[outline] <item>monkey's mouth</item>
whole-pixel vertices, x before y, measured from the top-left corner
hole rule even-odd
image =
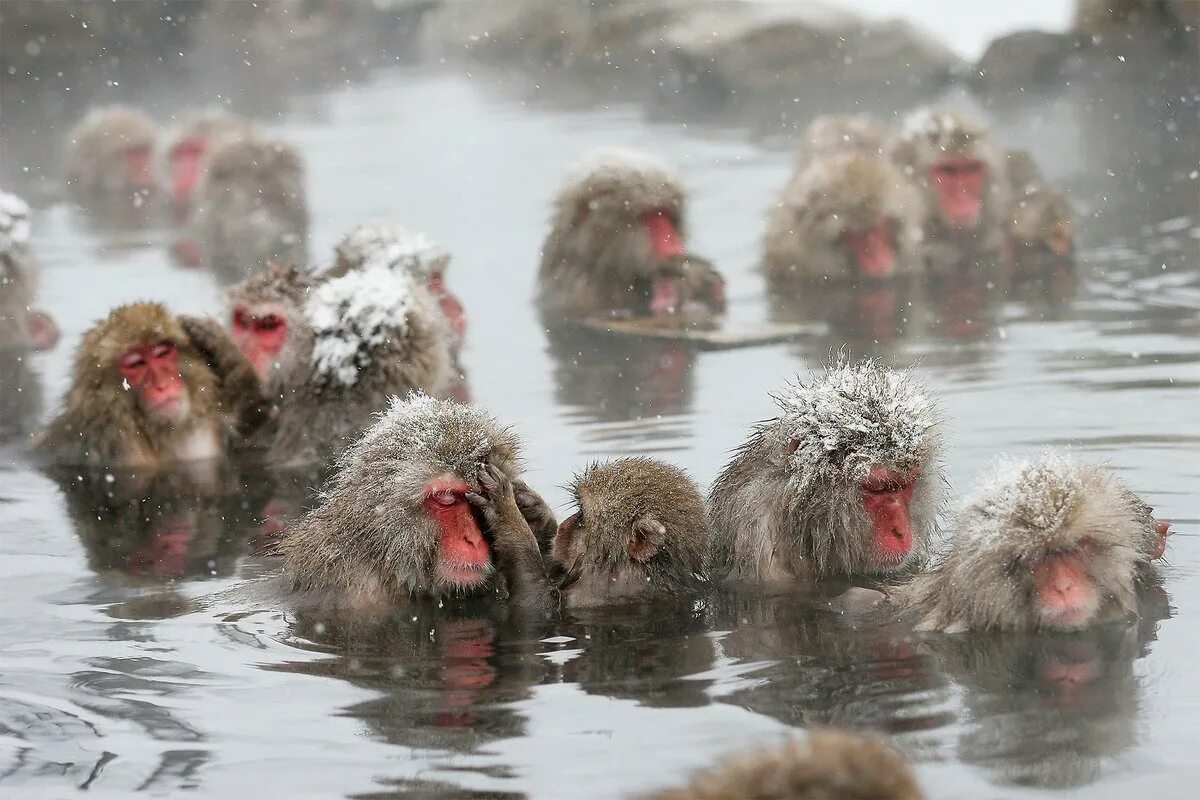
[[[1090,625],[1096,617],[1100,609],[1099,599],[1094,593],[1076,603],[1040,603],[1038,607],[1040,620],[1045,627],[1063,630],[1076,630]]]
[[[488,582],[494,572],[494,568],[490,562],[477,563],[459,562],[443,559],[438,565],[438,577],[440,582],[454,589],[472,589],[477,588]]]

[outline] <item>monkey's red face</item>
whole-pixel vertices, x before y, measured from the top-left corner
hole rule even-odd
[[[136,392],[141,407],[151,414],[165,417],[172,420],[178,420],[186,416],[188,411],[188,398],[185,383],[179,372],[179,355],[174,343],[166,340],[131,348],[119,357],[117,367],[129,389]]]
[[[470,487],[460,478],[450,472],[427,481],[424,490],[423,508],[436,525],[438,532],[437,578],[444,583],[457,588],[466,589],[480,587],[488,581],[493,571],[491,551],[465,496]]]
[[[974,228],[980,220],[982,205],[982,193],[988,169],[982,160],[964,156],[948,156],[934,162],[930,169],[930,180],[942,217],[954,227],[966,229]]]
[[[273,304],[265,304],[254,308],[239,305],[233,309],[231,318],[232,338],[254,369],[261,381],[265,382],[272,367],[286,343],[289,332],[287,318],[280,306]]]
[[[208,143],[203,137],[190,137],[181,141],[171,150],[170,161],[171,202],[178,212],[187,208],[201,176],[204,158],[208,150]]]
[[[862,228],[847,227],[843,232],[842,239],[861,277],[874,278],[886,278],[891,276],[895,270],[896,255],[893,240],[893,221],[890,217],[881,215],[872,225]]]
[[[871,524],[871,551],[876,568],[883,571],[899,568],[909,559],[913,545],[913,538],[910,509],[916,481],[920,474],[920,468],[916,469],[906,475],[878,466],[873,468],[860,487],[863,505]]]
[[[443,314],[448,322],[455,337],[460,340],[465,334],[467,322],[464,309],[460,301],[445,286],[443,273],[439,270],[430,275],[427,284],[429,290],[438,301]]]
[[[1041,623],[1049,628],[1074,629],[1086,626],[1094,619],[1101,607],[1101,595],[1088,571],[1089,545],[1085,541],[1079,548],[1047,555],[1032,566],[1032,576],[1034,585],[1033,600]]]
[[[655,259],[664,260],[683,255],[684,251],[683,241],[676,224],[674,211],[665,208],[652,210],[643,214],[641,218],[641,223],[647,235],[651,252]]]
[[[147,144],[130,145],[121,152],[125,173],[131,184],[137,189],[150,189],[153,185],[153,178],[151,170],[152,154],[151,146]]]

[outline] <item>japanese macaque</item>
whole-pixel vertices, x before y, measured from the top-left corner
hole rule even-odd
[[[664,320],[703,321],[724,311],[724,281],[710,263],[686,251],[686,207],[684,191],[673,170],[646,155],[613,149],[595,154],[576,169],[556,198],[551,230],[543,244],[539,278],[539,301],[547,312],[565,317],[583,314],[614,314],[655,317]]]
[[[286,143],[249,136],[223,142],[212,150],[205,173],[195,194],[194,234],[209,263],[222,271],[245,277],[272,261],[303,264],[307,259],[308,215],[303,162],[298,152]]]
[[[374,415],[386,406],[388,397],[416,390],[441,395],[449,391],[455,376],[448,326],[433,296],[408,276],[381,266],[373,266],[315,283],[300,270],[273,265],[262,273],[247,280],[229,292],[232,336],[279,407],[276,432],[269,456],[274,463],[315,463],[329,460],[370,424]]]
[[[813,582],[836,575],[890,575],[921,561],[935,526],[944,483],[939,456],[938,411],[924,386],[909,372],[886,369],[869,359],[853,365],[841,358],[822,374],[788,387],[775,398],[782,414],[759,425],[714,482],[710,495],[710,511],[714,532],[714,575],[728,579],[782,583]]]
[[[577,511],[561,523],[553,540],[552,558],[566,574],[561,589],[565,606],[582,607],[641,601],[651,597],[694,592],[699,588],[708,553],[711,531],[703,496],[688,475],[673,465],[651,458],[635,457],[593,464],[575,477],[572,486]]]
[[[1153,560],[1164,555],[1169,525],[1154,520],[1151,509],[1107,470],[1048,451],[1031,460],[1002,460],[964,502],[954,521],[952,536],[938,563],[897,590],[896,599],[919,616],[919,628],[955,632],[967,630],[1078,630],[1109,617],[1137,612],[1139,587],[1154,575]]]
[[[68,135],[66,157],[68,188],[74,201],[86,210],[104,213],[112,207],[146,206],[153,196],[156,184],[153,172],[154,149],[159,133],[158,125],[142,112],[125,106],[110,106],[93,110]]]
[[[922,270],[921,196],[889,160],[875,151],[854,148],[828,154],[800,166],[770,214],[764,240],[763,259],[770,287],[777,292],[795,287],[796,282],[834,282],[861,283],[909,276]]]
[[[925,195],[925,249],[928,266],[937,274],[951,272],[961,265],[1002,258],[1006,239],[1010,193],[1003,153],[993,144],[986,128],[977,121],[955,112],[920,109],[905,119],[893,156]]]
[[[849,151],[886,156],[891,148],[890,134],[885,126],[870,114],[827,114],[814,119],[805,131],[799,152],[798,167],[811,162]]]
[[[513,605],[545,609],[550,600],[539,543],[515,500],[516,492],[536,499],[537,505],[553,518],[539,497],[517,480],[522,468],[517,435],[478,408],[414,394],[406,399],[393,398],[389,409],[340,457],[339,470],[326,486],[321,504],[302,519],[279,545],[285,559],[284,575],[297,591],[312,592],[336,606],[359,608],[400,603],[414,596],[438,598],[487,593],[497,588],[502,577]]]
[[[753,798],[757,800],[918,800],[923,796],[915,778],[900,753],[880,741],[837,730],[817,730],[803,740],[793,740],[728,759],[715,768],[699,773],[686,786],[646,795],[645,800],[725,800],[729,798]]]
[[[220,108],[198,112],[183,119],[179,126],[169,133],[163,149],[165,177],[172,207],[177,219],[183,220],[190,211],[195,193],[202,179],[210,152],[224,142],[236,140],[250,136],[253,130],[247,121]]]
[[[1047,185],[1031,155],[1024,151],[1012,150],[1006,154],[1007,175],[1012,189],[1009,225],[1017,268],[1035,266],[1046,259],[1069,260],[1074,251],[1073,213],[1070,202],[1063,193]]]
[[[351,270],[381,266],[401,272],[424,284],[437,301],[449,325],[457,348],[465,335],[467,320],[461,301],[445,286],[445,271],[452,259],[449,253],[422,234],[412,232],[400,225],[385,223],[372,223],[359,226],[346,235],[335,247],[335,264],[324,275],[334,277],[342,275]]]
[[[52,348],[58,341],[59,329],[54,319],[47,313],[33,309],[36,291],[36,266],[28,245],[30,233],[29,206],[17,196],[0,190],[0,351],[46,350]]]
[[[214,321],[171,314],[159,303],[142,302],[119,307],[86,332],[76,352],[71,386],[64,399],[62,410],[33,445],[58,463],[104,466],[153,467],[173,462],[220,459],[239,437],[250,433],[265,420],[268,409],[252,369]]]

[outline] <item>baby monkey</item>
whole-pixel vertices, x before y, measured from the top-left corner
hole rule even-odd
[[[1140,588],[1155,578],[1152,562],[1164,553],[1168,526],[1152,518],[1151,509],[1109,471],[1049,451],[1029,461],[1001,460],[958,512],[953,537],[938,564],[896,591],[896,600],[919,615],[918,628],[951,632],[970,630],[1079,630],[1115,614],[1136,613]]]

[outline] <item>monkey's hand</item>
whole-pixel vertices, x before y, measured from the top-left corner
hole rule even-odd
[[[517,479],[513,484],[515,500],[521,514],[532,529],[541,551],[546,554],[551,546],[558,529],[558,523],[553,511],[547,502],[523,480]]]
[[[499,571],[505,576],[508,586],[510,602],[515,606],[526,610],[546,611],[551,607],[552,593],[536,538],[517,503],[512,482],[499,468],[490,464],[482,464],[479,477],[480,492],[466,492],[465,497],[477,511],[483,523],[494,553]]]
[[[264,393],[254,370],[241,352],[217,322],[213,319],[181,315],[179,320],[191,342],[201,354],[217,380],[219,389],[219,401],[222,409],[235,413],[239,435],[249,436],[270,418],[272,408]]]

